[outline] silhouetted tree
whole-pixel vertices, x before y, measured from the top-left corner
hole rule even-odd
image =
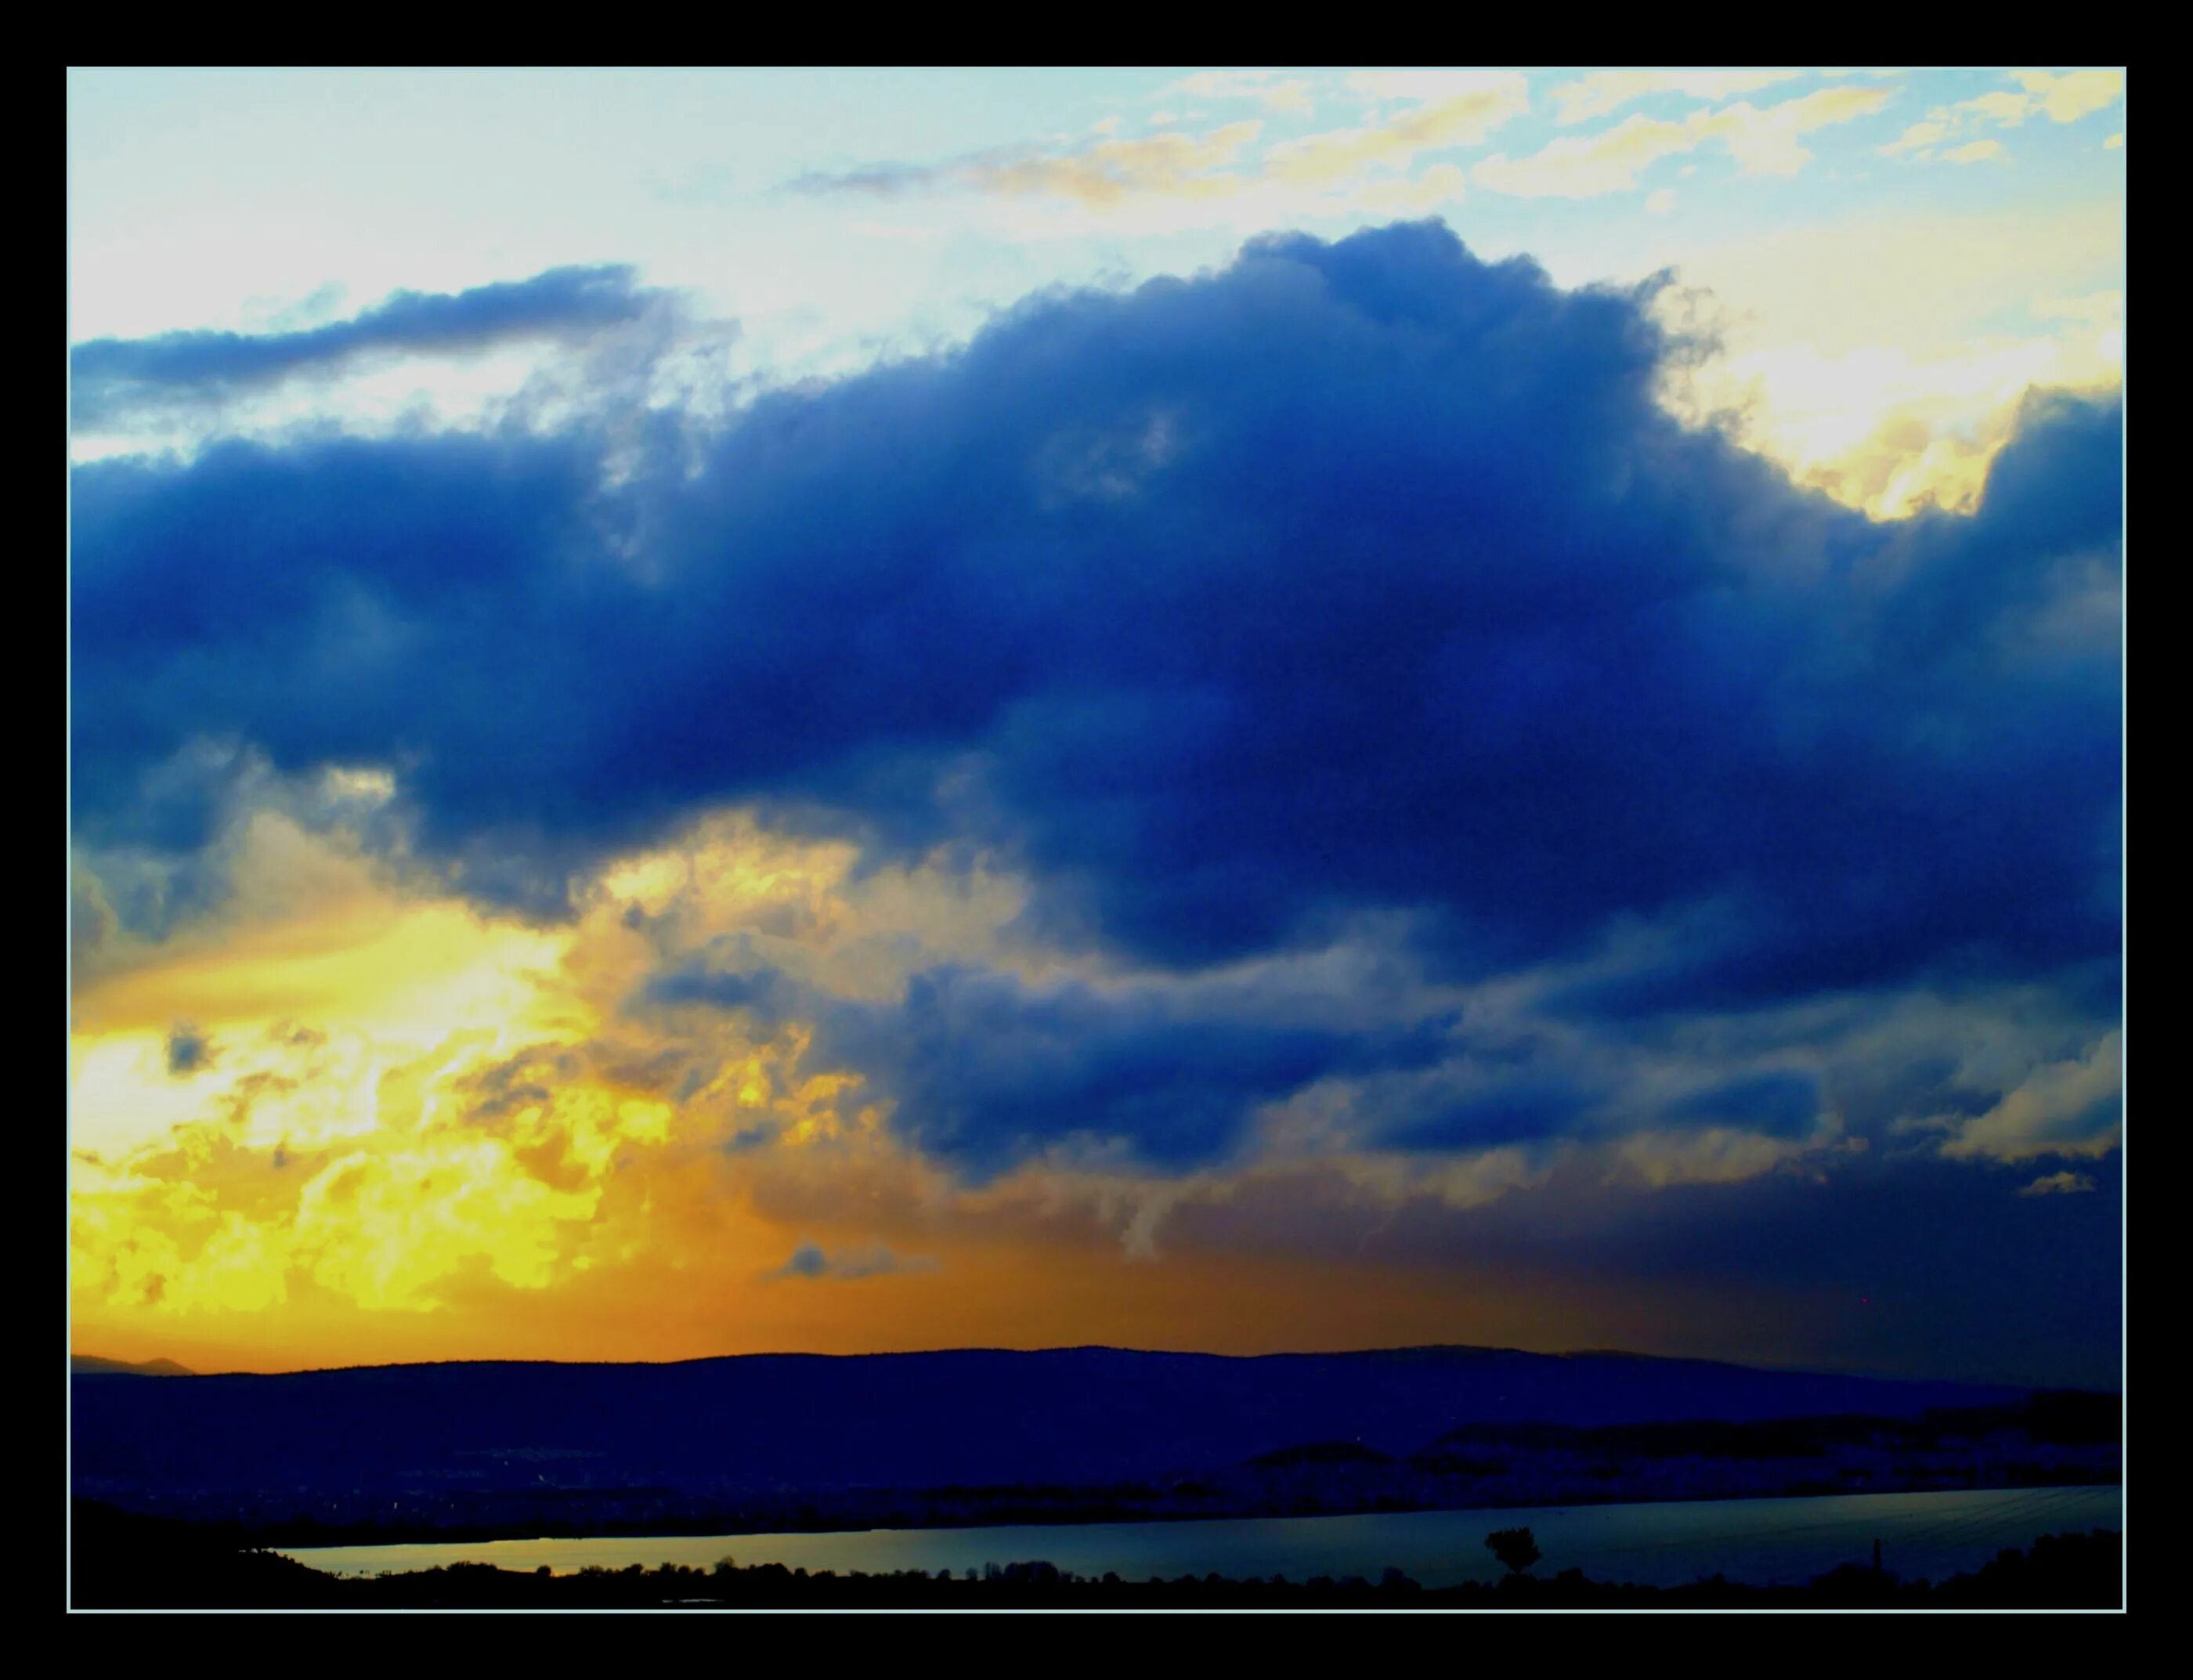
[[[1543,1556],[1529,1528],[1519,1528],[1492,1532],[1486,1537],[1485,1545],[1508,1570],[1518,1575],[1526,1573]]]

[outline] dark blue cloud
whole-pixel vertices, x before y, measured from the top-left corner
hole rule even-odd
[[[1414,1106],[1374,1138],[1383,1147],[1413,1151],[1463,1152],[1546,1142],[1573,1136],[1605,1095],[1566,1078],[1546,1076],[1514,1081],[1464,1098]]]
[[[198,734],[249,741],[284,769],[366,758],[400,766],[421,847],[480,892],[553,904],[567,869],[710,802],[741,797],[859,836],[874,857],[953,840],[990,847],[1034,880],[1029,932],[1187,968],[1314,937],[1354,911],[1410,912],[1428,960],[1459,976],[1582,955],[1618,926],[1684,929],[1566,1003],[1589,1014],[1731,1006],[1912,978],[2048,977],[2117,948],[2118,659],[2104,620],[2117,565],[2121,410],[2063,396],[2034,404],[1975,515],[1877,526],[1715,436],[1681,430],[1652,398],[1671,345],[1633,293],[1559,290],[1529,261],[1483,264],[1430,223],[1320,241],[1273,238],[1211,276],[1029,301],[955,353],[756,399],[713,436],[641,449],[581,421],[560,433],[225,447],[183,466],[126,461],[79,469],[75,483],[77,789],[86,829],[128,831],[152,767]],[[1182,1098],[1187,1132],[1215,1136],[1218,1110]]]
[[[528,756],[547,772],[585,728],[586,699],[555,682],[542,661],[569,668],[559,651],[587,605],[583,582],[563,599],[552,577],[579,544],[571,526],[594,485],[598,459],[584,439],[528,444],[443,437],[375,444],[350,439],[289,450],[219,445],[187,467],[129,463],[79,473],[72,523],[72,760],[80,829],[88,839],[185,848],[209,839],[235,753],[192,753],[177,766],[175,749],[196,735],[249,742],[285,768],[427,757],[427,776],[464,783],[468,759],[500,787]],[[546,755],[513,738],[507,707],[533,714]],[[539,662],[512,657],[528,628],[544,639]]]
[[[645,1001],[668,1007],[699,1004],[725,1011],[749,1011],[766,1024],[773,1025],[799,1009],[809,995],[772,969],[730,972],[687,966],[654,977],[645,988]]]
[[[1819,1079],[1808,1073],[1783,1071],[1748,1075],[1689,1096],[1669,1107],[1667,1117],[1675,1121],[1740,1127],[1745,1130],[1779,1136],[1802,1136],[1811,1131],[1821,1111]]]
[[[179,1023],[172,1030],[166,1042],[166,1062],[169,1073],[173,1076],[186,1076],[197,1073],[209,1064],[213,1058],[210,1041],[194,1026],[186,1023]]]
[[[898,1255],[882,1245],[833,1254],[812,1241],[800,1243],[783,1265],[762,1274],[764,1280],[850,1281],[904,1272],[934,1270],[936,1263],[925,1257]]]
[[[144,340],[93,340],[72,348],[70,359],[74,423],[82,427],[110,423],[140,408],[178,401],[200,401],[272,385],[303,374],[339,368],[373,356],[468,354],[517,341],[575,341],[634,322],[667,307],[663,294],[638,287],[628,266],[558,267],[524,281],[497,283],[454,294],[400,292],[351,318],[306,330],[256,335],[209,331],[180,331]]]
[[[698,1006],[748,1012],[764,1029],[796,1019],[813,1027],[806,1058],[816,1069],[861,1074],[856,1101],[889,1100],[899,1135],[976,1181],[1062,1143],[1114,1151],[1119,1164],[1165,1171],[1201,1167],[1228,1157],[1244,1140],[1256,1110],[1325,1079],[1430,1065],[1446,1053],[1454,1021],[1443,1016],[1380,1029],[1314,1023],[1243,989],[1030,983],[1002,972],[943,965],[910,976],[902,996],[881,1003],[848,999],[798,984],[772,970],[722,973],[688,968],[658,976],[644,989],[641,1007]]]
[[[1726,1127],[1775,1137],[1802,1137],[1811,1131],[1821,1110],[1820,1082],[1814,1075],[1789,1071],[1749,1074],[1716,1084],[1652,1108],[1610,1078],[1585,1079],[1577,1069],[1524,1064],[1510,1070],[1473,1050],[1453,1058],[1438,1076],[1417,1082],[1381,1081],[1367,1088],[1364,1106],[1373,1127],[1366,1140],[1380,1147],[1414,1152],[1462,1153],[1521,1145],[1569,1143],[1643,1128],[1680,1131],[1699,1127]]]

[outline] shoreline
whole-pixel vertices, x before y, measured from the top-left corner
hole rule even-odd
[[[947,1521],[845,1525],[822,1520],[812,1525],[726,1528],[668,1525],[542,1530],[450,1531],[427,1528],[384,1537],[301,1543],[254,1537],[238,1542],[290,1556],[387,1547],[522,1544],[564,1541],[743,1540],[890,1534],[968,1534],[999,1529],[1131,1528],[1235,1522],[1314,1522],[1357,1517],[1497,1514],[1521,1511],[1593,1510],[1983,1493],[2007,1493],[2123,1488],[2121,1476],[2110,1480],[2001,1481],[1976,1483],[1723,1494],[1715,1493],[1662,1498],[1610,1496],[1451,1505],[1387,1505],[1311,1511],[1292,1509],[1090,1516],[1058,1512],[1016,1514],[983,1522]],[[231,1532],[231,1525],[163,1519],[207,1534]]]

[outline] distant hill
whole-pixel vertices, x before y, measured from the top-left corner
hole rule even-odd
[[[847,1491],[1171,1485],[1276,1454],[1278,1464],[1409,1455],[1473,1425],[1604,1426],[1710,1422],[1739,1425],[1831,1414],[1912,1418],[1930,1408],[1999,1405],[2023,1397],[2016,1389],[1768,1371],[1700,1361],[1438,1347],[1370,1352],[1242,1357],[1087,1348],[1025,1352],[976,1350],[862,1356],[749,1356],[668,1364],[442,1363],[289,1373],[205,1375],[183,1384],[117,1383],[89,1373],[72,1398],[72,1459],[77,1494],[142,1510],[289,1522],[479,1525],[540,1534],[553,1511],[584,1522],[645,1521],[708,1500],[762,1501],[797,1520],[802,1499],[845,1507]]]
[[[71,1375],[192,1376],[197,1373],[174,1361],[163,1358],[140,1363],[132,1363],[89,1356],[72,1354],[70,1361]]]

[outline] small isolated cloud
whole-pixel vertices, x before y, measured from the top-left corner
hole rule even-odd
[[[1653,192],[1646,199],[1644,207],[1648,213],[1656,215],[1665,215],[1673,211],[1678,197],[1673,189],[1663,188]]]
[[[2092,1193],[2097,1186],[2090,1177],[2065,1170],[2040,1178],[2020,1188],[2017,1193],[2021,1197]]]
[[[851,1281],[874,1276],[936,1270],[936,1261],[921,1256],[900,1256],[879,1243],[855,1251],[842,1250],[833,1255],[812,1241],[800,1244],[783,1265],[764,1274],[764,1280]]]
[[[2125,135],[2121,130],[2109,136],[2103,144],[2105,150],[2124,150]]]
[[[1922,157],[1931,155],[1930,149],[1949,137],[1955,124],[1945,114],[1911,124],[1894,140],[1878,148],[1885,155],[1893,156],[1906,152],[1913,152]]]
[[[170,1033],[166,1046],[166,1063],[170,1075],[184,1077],[195,1074],[210,1064],[214,1056],[210,1041],[190,1023],[178,1023]]]
[[[1943,153],[1943,161],[1955,164],[1963,164],[1995,161],[2008,161],[2008,155],[2000,142],[1993,140],[1984,140],[1968,143]]]

